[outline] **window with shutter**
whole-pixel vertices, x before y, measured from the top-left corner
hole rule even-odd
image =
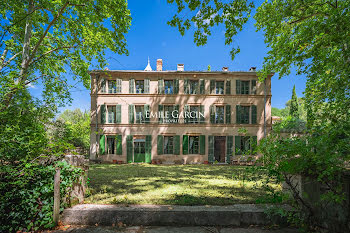
[[[212,105],[210,107],[210,122],[211,124],[215,124],[215,107],[216,106]]]
[[[180,80],[176,79],[174,81],[174,94],[178,94],[179,92],[179,81]]]
[[[210,94],[215,94],[215,80],[210,80]]]
[[[236,93],[237,95],[241,94],[241,81],[240,80],[236,80]]]
[[[105,135],[100,135],[100,141],[99,145],[100,153],[101,155],[105,154],[106,150],[105,149]]]
[[[146,124],[150,123],[150,105],[146,104],[145,106],[144,104],[144,119],[143,123],[148,123]]]
[[[132,163],[133,161],[133,136],[131,135],[127,135],[127,161],[128,163]]]
[[[128,163],[132,163],[133,161],[133,136],[131,135],[127,135],[127,161]]]
[[[174,105],[174,115],[175,119],[174,117],[174,123],[179,123],[179,105]]]
[[[182,144],[183,155],[187,155],[188,153],[188,135],[183,135],[183,139]]]
[[[105,124],[106,122],[106,106],[105,105],[101,105],[100,109],[101,108],[100,112],[101,110],[101,124]]]
[[[159,116],[158,117],[159,123],[163,123],[163,116],[164,114],[163,109],[163,105],[158,105],[158,112]]]
[[[174,80],[164,80],[164,93],[167,94],[174,94]]]
[[[105,79],[101,79],[101,87],[100,92],[102,93],[106,93],[107,92],[106,88],[107,90],[106,84],[106,80]]]
[[[117,135],[115,139],[116,139],[116,154],[118,155],[122,155],[122,135]]]
[[[205,94],[205,81],[206,80],[202,79],[200,81],[200,94]]]
[[[151,163],[151,159],[152,143],[152,136],[150,135],[146,135],[145,144],[145,162],[147,163]]]
[[[256,87],[257,89],[256,84],[256,80],[251,80],[251,94],[256,94],[256,89],[257,91]]]
[[[148,94],[149,92],[150,94],[150,80],[149,79],[145,79],[144,82],[144,93]]]
[[[257,107],[256,105],[252,105],[251,108],[251,124],[256,124],[257,122]]]
[[[204,124],[205,123],[204,112],[204,105],[200,105],[200,123]]]
[[[119,104],[120,105],[116,105],[116,123],[119,124],[121,123],[121,115],[122,117],[121,110],[121,105]]]
[[[185,94],[189,94],[189,81],[190,80],[186,79],[184,81],[184,92]]]
[[[128,109],[129,111],[129,123],[132,124],[134,123],[134,105],[129,105]]]
[[[230,159],[233,154],[233,136],[227,136],[227,140],[226,153],[226,163],[230,164],[231,160],[230,162]]]
[[[174,147],[175,145],[174,149],[174,153],[175,155],[179,155],[180,153],[180,135],[176,135],[175,137],[174,135]]]
[[[117,79],[116,82],[116,93],[122,93],[122,79]]]
[[[160,79],[159,81],[158,79],[158,94],[164,94],[164,80]]]
[[[209,163],[213,163],[214,161],[214,136],[208,136],[208,159]]]
[[[134,79],[130,79],[129,82],[129,93],[134,93],[135,91],[135,80]]]
[[[241,136],[235,136],[235,153],[236,155],[240,155],[242,154],[241,147]]]
[[[231,124],[231,105],[227,105],[224,107],[226,107],[225,111],[227,112],[225,112],[226,116],[225,123],[227,124]]]
[[[229,95],[231,94],[231,81],[230,80],[226,80],[226,94]]]
[[[157,153],[158,155],[162,155],[163,153],[163,137],[162,135],[158,135],[157,140]]]
[[[116,80],[108,80],[108,93],[114,93],[112,94],[116,93]]]
[[[106,122],[111,123],[116,123],[116,106],[107,106],[107,111],[108,121]]]
[[[190,109],[189,105],[185,105],[184,108],[184,123],[186,124],[190,122],[190,118],[188,117],[190,110]]]
[[[163,146],[164,152],[164,154],[174,154],[174,136],[164,136]]]
[[[205,135],[200,135],[200,144],[199,142],[200,146],[200,153],[201,155],[205,155]]]

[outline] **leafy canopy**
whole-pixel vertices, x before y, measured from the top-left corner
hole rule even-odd
[[[69,86],[65,73],[70,73],[74,80],[81,81],[87,89],[90,85],[90,78],[88,70],[94,66],[101,69],[106,65],[105,50],[109,49],[113,52],[121,54],[127,54],[125,35],[130,27],[131,17],[125,0],[99,0],[95,1],[77,0],[26,0],[0,1],[0,53],[1,57],[0,62],[0,106],[3,111],[8,107],[17,91],[36,83],[40,80],[44,87],[43,96],[47,102],[62,103],[69,95]]]

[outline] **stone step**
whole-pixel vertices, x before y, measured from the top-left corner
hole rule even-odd
[[[286,222],[285,219],[278,217],[271,220],[267,217],[266,210],[273,205],[240,204],[225,206],[184,206],[162,205],[132,205],[128,206],[114,205],[82,204],[64,210],[61,220],[64,225],[102,225],[109,226],[121,224],[125,224],[131,226],[216,226],[242,226],[259,225],[282,224]],[[288,206],[280,206],[283,208],[289,209]]]

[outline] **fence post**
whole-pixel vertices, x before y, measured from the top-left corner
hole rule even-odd
[[[60,208],[60,168],[57,167],[56,170],[56,172],[54,176],[54,199],[53,216],[53,221],[56,226],[58,224]]]

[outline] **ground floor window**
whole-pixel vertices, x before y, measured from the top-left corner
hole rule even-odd
[[[235,154],[238,155],[247,155],[254,154],[256,153],[257,137],[255,136],[236,136],[235,139]]]
[[[189,154],[199,154],[199,136],[189,136]]]
[[[172,136],[164,136],[164,154],[174,154],[174,137]]]
[[[115,154],[115,138],[113,137],[107,137],[107,154]]]
[[[144,106],[142,105],[137,105],[139,106],[135,106],[136,117],[135,122],[138,123],[144,123]]]

